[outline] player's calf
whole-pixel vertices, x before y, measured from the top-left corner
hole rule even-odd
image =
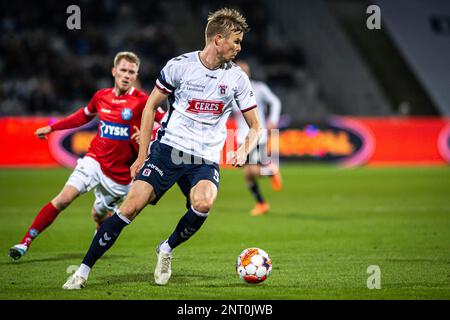
[[[186,213],[179,221],[175,229],[168,239],[167,242],[171,249],[173,249],[193,236],[201,227],[210,213],[206,212],[207,213],[200,212],[191,207]]]
[[[179,221],[175,229],[167,240],[161,242],[157,249],[157,262],[154,273],[155,284],[164,285],[169,281],[172,273],[171,269],[172,251],[174,249],[182,243],[186,241],[194,235],[198,231],[205,221],[208,216],[208,212],[204,213],[196,210],[192,206]]]
[[[105,221],[95,235],[90,247],[86,255],[83,260],[83,264],[91,268],[96,262],[114,243],[119,236],[123,228],[131,222],[126,218],[120,214],[119,210],[116,210],[115,214]]]

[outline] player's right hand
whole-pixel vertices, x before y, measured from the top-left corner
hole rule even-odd
[[[138,158],[132,165],[130,168],[130,170],[131,178],[134,179],[137,175],[139,171],[143,166],[145,162],[145,159],[142,160]]]
[[[49,134],[52,130],[50,126],[46,126],[37,129],[34,134],[40,139],[47,139],[47,134]]]

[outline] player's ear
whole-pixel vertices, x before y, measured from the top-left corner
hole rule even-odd
[[[222,43],[224,38],[222,34],[218,33],[220,34],[216,34],[214,37],[214,41],[216,46],[220,46]]]
[[[116,75],[116,70],[114,66],[112,69],[112,76],[115,77]]]

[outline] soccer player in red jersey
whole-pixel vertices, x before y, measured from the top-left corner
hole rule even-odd
[[[97,116],[100,120],[97,134],[93,139],[85,156],[77,161],[77,165],[63,188],[57,196],[43,206],[28,229],[20,243],[10,248],[9,255],[13,260],[20,259],[27,251],[32,241],[53,222],[60,212],[66,208],[80,195],[94,189],[95,201],[92,208],[92,216],[97,225],[97,229],[105,221],[116,206],[117,202],[121,201],[129,190],[131,182],[130,167],[136,159],[139,150],[140,124],[142,113],[148,98],[147,94],[135,88],[133,84],[137,79],[140,62],[139,58],[133,52],[120,52],[115,57],[112,72],[114,79],[114,87],[102,89],[96,92],[88,105],[67,117],[49,126],[42,127],[36,130],[35,135],[41,139],[46,139],[48,134],[54,131],[79,127],[89,122]],[[165,114],[160,107],[155,115],[155,121],[159,122]]]

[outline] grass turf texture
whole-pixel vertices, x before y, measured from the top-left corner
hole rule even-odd
[[[148,206],[129,227],[124,230],[116,243],[96,265],[92,271],[86,288],[73,293],[60,289],[68,276],[67,269],[80,263],[92,239],[94,227],[90,214],[93,197],[91,192],[76,200],[33,244],[27,255],[17,262],[12,262],[7,255],[9,247],[19,241],[39,209],[59,191],[71,172],[66,169],[18,170],[0,170],[0,299],[304,299],[450,299],[450,169],[446,167],[420,168],[365,168],[347,169],[299,165],[285,165],[282,170],[285,185],[281,193],[272,193],[269,179],[261,180],[261,187],[272,208],[268,215],[253,218],[248,214],[254,203],[244,184],[242,172],[235,170],[222,170],[219,196],[212,213],[199,233],[175,250],[172,279],[166,287],[153,285],[153,269],[156,261],[155,246],[170,234],[184,211],[184,198],[176,186],[169,191],[156,207]],[[243,248],[257,246],[267,251],[273,260],[273,272],[266,282],[256,285],[244,284],[235,273],[234,262]],[[381,289],[369,290],[366,285],[369,275],[366,268],[377,264],[381,270]]]

